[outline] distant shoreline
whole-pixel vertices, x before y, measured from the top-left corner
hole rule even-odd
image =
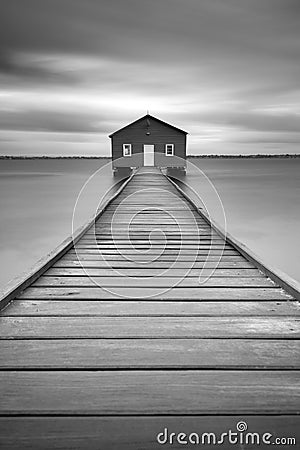
[[[258,159],[265,158],[300,158],[300,153],[298,154],[274,154],[258,154],[236,155],[213,155],[215,154],[207,155],[187,155],[187,158],[197,158],[204,159],[209,158],[216,159],[220,158],[221,159],[253,159],[260,158]]]
[[[268,154],[238,155],[224,155],[205,154],[201,155],[187,155],[188,159],[247,159],[253,159],[274,158],[278,159],[287,158],[300,158],[300,154],[280,154],[276,155],[272,154]],[[111,159],[111,157],[105,156],[26,156],[0,155],[0,160],[58,160],[56,159],[62,160],[79,159],[77,160],[106,159]]]
[[[101,156],[12,156],[6,155],[4,156],[0,155],[0,160],[39,160],[41,159],[46,160],[51,159],[49,160],[56,159],[78,159],[82,160],[89,159],[111,159],[111,157]]]

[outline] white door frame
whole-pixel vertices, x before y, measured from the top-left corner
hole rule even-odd
[[[143,162],[144,166],[154,166],[154,145],[152,144],[144,144],[143,148],[144,156],[144,160]]]

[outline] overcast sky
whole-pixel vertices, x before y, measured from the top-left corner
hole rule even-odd
[[[110,154],[110,141],[106,135],[143,115],[146,111],[189,132],[189,153],[265,153],[300,152],[300,0],[1,0],[0,32],[0,150],[2,154]]]

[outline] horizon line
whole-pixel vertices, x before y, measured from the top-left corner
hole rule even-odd
[[[289,157],[294,158],[300,157],[300,153],[249,153],[241,154],[237,153],[223,154],[218,154],[211,153],[207,154],[187,154],[186,157],[199,158],[228,158],[232,157],[241,158],[253,158],[257,157],[259,158],[268,157],[272,157],[277,158],[284,157],[288,158]],[[111,159],[111,156],[95,155],[25,155],[19,154],[21,155],[0,155],[0,159],[37,159]]]

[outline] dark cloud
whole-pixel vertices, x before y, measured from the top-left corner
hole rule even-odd
[[[112,56],[124,59],[155,60],[184,61],[192,56],[226,60],[229,55],[246,55],[250,58],[262,58],[266,54],[282,58],[299,56],[298,35],[299,0],[204,0],[119,0],[25,0],[2,0],[1,41],[8,49],[27,50],[62,51]]]
[[[97,133],[103,132],[108,133],[110,129],[108,124],[101,118],[95,114],[91,114],[87,112],[61,112],[57,111],[29,110],[30,111],[18,112],[0,111],[0,118],[1,128],[7,130],[38,131],[58,132],[67,133],[81,133],[85,132],[90,133],[92,132]]]
[[[264,139],[290,142],[287,136],[280,140],[279,133],[291,133],[294,140],[299,127],[300,32],[299,28],[300,0],[48,0],[2,0],[0,22],[0,75],[3,88],[8,95],[1,113],[1,129],[40,130],[63,132],[94,132],[95,128],[105,134],[143,114],[150,106],[151,112],[184,128],[194,130],[197,138],[204,132],[209,135],[211,129],[219,127],[231,135],[232,141],[242,139],[240,133],[252,132],[262,139],[261,133],[274,134]]]
[[[0,49],[0,76],[6,77],[6,81],[11,82],[13,78],[18,82],[22,81],[26,82],[26,81],[43,83],[58,84],[64,84],[77,83],[78,81],[74,74],[74,73],[66,71],[58,71],[51,67],[51,65],[45,65],[42,58],[40,61],[37,56],[35,61],[29,58],[24,55],[12,52],[6,51]]]

